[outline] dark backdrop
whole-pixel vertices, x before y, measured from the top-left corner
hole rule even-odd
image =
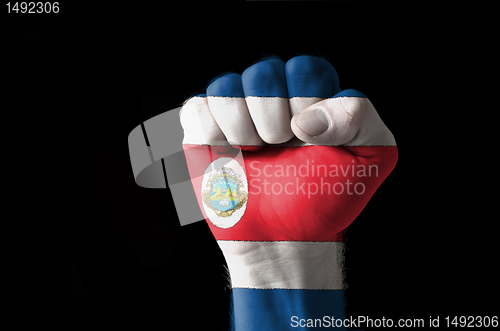
[[[2,95],[3,176],[1,236],[2,324],[11,325],[10,330],[41,327],[82,329],[117,328],[153,329],[154,325],[176,330],[226,329],[228,302],[223,256],[204,221],[180,228],[169,191],[139,188],[134,182],[127,146],[128,133],[143,121],[179,105],[192,94],[201,93],[213,77],[228,70],[239,73],[262,56],[274,53],[285,60],[304,53],[327,57],[339,73],[341,89],[356,88],[368,96],[396,138],[400,154],[398,164],[347,233],[346,251],[348,315],[376,318],[425,318],[440,316],[442,325],[447,315],[493,315],[492,297],[498,292],[491,232],[487,225],[488,214],[481,208],[490,194],[476,187],[477,177],[465,174],[477,156],[463,138],[458,147],[449,131],[456,125],[457,111],[449,106],[448,84],[462,77],[456,74],[445,51],[455,40],[452,33],[428,27],[433,17],[410,6],[401,8],[379,4],[299,3],[252,3],[220,7],[193,5],[174,9],[65,7],[65,13],[53,18],[9,16],[2,22]],[[154,18],[144,19],[144,12]]]

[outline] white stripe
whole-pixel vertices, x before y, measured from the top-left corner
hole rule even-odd
[[[245,98],[252,120],[259,135],[264,141],[270,144],[277,144],[285,142],[294,137],[290,124],[291,118],[289,104],[287,98],[273,97],[256,97],[250,96]]]
[[[277,97],[249,97],[245,98],[211,97],[193,97],[184,103],[180,116],[182,126],[184,130],[184,144],[228,145],[227,138],[233,144],[249,145],[253,146],[264,144],[262,140],[274,145],[291,146],[303,146],[307,144],[295,138],[291,130],[290,121],[293,115],[306,108],[324,99],[316,97],[295,97],[290,99]]]
[[[184,135],[183,144],[206,144],[216,146],[224,145],[228,146],[227,140],[210,111],[207,98],[194,97],[185,102],[185,103],[181,110],[180,117],[180,121],[184,131]]]
[[[333,290],[344,289],[343,258],[344,243],[340,242],[301,242],[287,241],[267,242],[245,241],[233,241],[217,240],[224,255],[229,268],[233,288],[280,289],[314,289]]]
[[[251,118],[244,98],[215,97],[209,96],[207,98],[210,111],[227,139],[232,144],[265,145],[257,133]]]
[[[302,110],[320,101],[324,100],[324,98],[314,97],[294,97],[290,99],[289,100],[290,110],[292,118],[295,114],[296,114],[300,112]]]

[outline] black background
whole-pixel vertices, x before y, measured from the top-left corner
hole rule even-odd
[[[451,106],[452,98],[462,98],[467,89],[456,57],[449,55],[464,34],[454,28],[433,24],[441,14],[410,5],[327,2],[201,4],[193,2],[184,7],[160,8],[146,6],[96,7],[67,4],[58,16],[2,15],[2,75],[3,207],[0,233],[2,296],[1,324],[12,330],[32,328],[111,329],[139,329],[226,330],[228,303],[223,256],[204,221],[180,228],[169,190],[143,189],[135,184],[129,158],[127,140],[129,132],[143,121],[178,106],[192,94],[201,93],[212,78],[225,71],[240,72],[266,54],[275,54],[286,60],[300,54],[322,55],[329,59],[339,74],[341,89],[356,88],[369,97],[398,142],[399,162],[347,233],[346,251],[348,315],[376,318],[427,318],[440,316],[443,327],[446,315],[497,315],[498,276],[492,216],[485,210],[494,196],[486,191],[476,166],[488,172],[472,143],[473,130],[462,130],[459,137],[453,134],[466,103]]]

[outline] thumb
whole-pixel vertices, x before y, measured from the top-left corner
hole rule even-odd
[[[294,116],[291,121],[291,127],[294,134],[301,140],[308,143],[318,145],[341,146],[395,146],[396,142],[392,134],[379,117],[375,109],[367,97],[360,92],[355,90],[350,89],[340,92],[331,98],[320,101],[302,110]]]

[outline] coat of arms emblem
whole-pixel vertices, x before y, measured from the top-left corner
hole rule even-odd
[[[215,211],[218,217],[226,217],[231,216],[233,212],[241,208],[247,200],[248,192],[244,191],[242,182],[240,179],[240,175],[236,174],[231,168],[222,166],[212,174],[206,184],[207,190],[202,191],[202,200],[207,207]]]
[[[209,165],[205,171],[202,181],[202,185],[200,194],[204,210],[206,215],[211,222],[218,227],[227,229],[235,225],[244,215],[248,201],[248,184],[243,161],[240,155],[239,159],[235,158],[222,157],[215,160]]]

